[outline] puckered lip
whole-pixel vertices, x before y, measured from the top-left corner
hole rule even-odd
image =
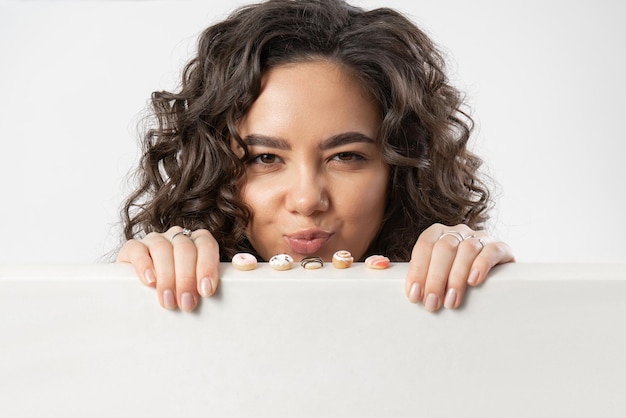
[[[326,243],[332,235],[332,233],[316,228],[311,228],[309,229],[304,229],[284,235],[285,241],[294,253],[305,255],[313,255],[319,252],[319,251]]]

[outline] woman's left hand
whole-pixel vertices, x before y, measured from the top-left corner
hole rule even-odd
[[[447,226],[440,224],[433,224],[420,235],[413,249],[406,280],[406,292],[409,300],[415,303],[422,301],[427,311],[432,312],[436,311],[443,306],[450,309],[459,307],[464,297],[467,286],[476,286],[483,282],[491,268],[498,264],[515,261],[511,248],[505,243],[494,239],[483,231],[474,231],[465,225]]]

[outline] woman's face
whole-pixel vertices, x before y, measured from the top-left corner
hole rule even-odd
[[[247,180],[242,192],[244,202],[251,208],[252,216],[247,232],[250,243],[265,261],[278,253],[288,253],[298,261],[306,256],[315,255],[329,261],[336,250],[349,250],[356,259],[361,258],[379,230],[384,214],[389,171],[376,140],[381,123],[378,106],[346,71],[325,60],[277,66],[264,75],[261,93],[239,126],[241,136],[248,147],[251,159],[247,162]]]

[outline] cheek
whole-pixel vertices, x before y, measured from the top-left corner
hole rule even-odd
[[[244,203],[251,209],[251,223],[253,224],[266,217],[267,213],[271,213],[274,200],[272,197],[273,195],[270,188],[263,188],[254,182],[245,185],[242,190],[242,196]]]
[[[383,217],[386,204],[388,180],[388,171],[382,169],[374,174],[363,179],[356,184],[352,184],[339,190],[335,190],[335,203],[339,212],[341,212],[346,220],[351,220],[355,227],[362,228],[363,234],[372,234],[372,230],[376,233]]]
[[[247,231],[248,238],[258,252],[260,249],[261,243],[268,239],[268,231],[272,231],[272,224],[276,221],[276,217],[282,204],[281,189],[276,183],[267,184],[253,180],[244,185],[241,194],[243,202],[247,205],[251,212],[251,216]]]
[[[386,205],[386,193],[383,191],[377,191],[373,190],[371,191],[362,191],[363,195],[358,203],[355,203],[356,208],[364,223],[377,230],[381,223]]]

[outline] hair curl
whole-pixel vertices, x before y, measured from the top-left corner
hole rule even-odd
[[[241,180],[245,174],[244,159],[235,155],[229,143],[233,137],[246,150],[236,127],[260,93],[262,75],[269,68],[288,63],[325,59],[347,68],[377,101],[383,115],[379,139],[384,157],[391,169],[386,213],[379,232],[367,253],[380,252],[397,261],[409,261],[412,247],[421,232],[435,222],[451,225],[464,223],[476,229],[485,223],[490,205],[489,190],[477,174],[482,161],[466,148],[474,122],[463,109],[463,97],[449,82],[445,72],[445,60],[428,36],[404,16],[388,8],[366,11],[339,0],[270,0],[266,2],[240,8],[223,21],[209,27],[200,35],[197,55],[185,66],[179,92],[154,92],[151,101],[155,124],[144,136],[144,151],[138,171],[139,186],[126,202],[123,211],[125,238],[130,239],[153,231],[163,232],[173,225],[210,230],[220,244],[220,257],[224,262],[238,251],[253,251],[244,233],[252,213],[240,199]]]

